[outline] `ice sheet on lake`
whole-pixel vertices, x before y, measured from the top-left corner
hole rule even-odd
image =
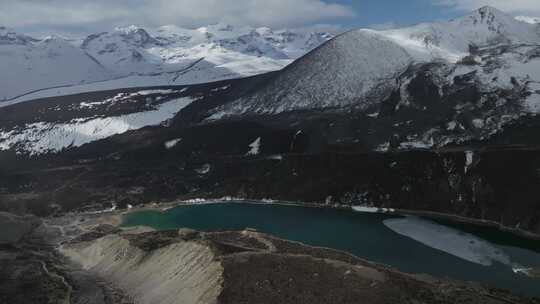
[[[487,241],[473,235],[423,219],[411,217],[396,219],[388,219],[383,222],[388,228],[399,234],[413,239],[432,248],[440,250],[457,257],[471,262],[486,266],[491,266],[495,261],[507,265],[511,265],[510,257],[501,249]]]

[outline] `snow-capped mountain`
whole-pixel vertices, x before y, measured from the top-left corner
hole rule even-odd
[[[228,95],[226,99],[214,101],[202,110],[197,106],[197,117],[211,121],[233,119],[261,119],[278,114],[282,116],[292,115],[294,123],[300,123],[302,115],[335,115],[345,115],[344,121],[353,124],[349,116],[364,117],[364,123],[372,125],[366,136],[355,126],[342,126],[342,133],[331,140],[362,142],[364,147],[375,150],[429,148],[478,139],[483,140],[500,132],[505,126],[522,118],[540,113],[540,36],[535,25],[520,21],[493,8],[484,7],[466,16],[449,21],[417,25],[409,28],[380,31],[363,29],[350,31],[335,37],[283,69],[269,76],[254,89]],[[260,72],[264,62],[289,61],[299,50],[311,48],[329,37],[323,34],[299,33],[266,29],[245,30],[223,25],[216,25],[194,30],[188,30],[170,26],[160,28],[151,33],[139,28],[131,27],[88,37],[81,46],[91,57],[106,64],[106,68],[117,73],[137,73],[120,79],[162,80],[168,77],[198,82],[244,75],[246,66]],[[107,120],[101,120],[101,116],[112,116],[102,112],[98,115],[87,112],[83,122],[77,115],[66,121],[64,114],[61,120],[53,121],[34,120],[0,129],[0,149],[9,150],[16,146],[18,152],[43,153],[68,148],[71,141],[63,141],[59,148],[48,149],[40,142],[39,149],[28,143],[43,137],[73,138],[55,130],[58,123],[63,131],[85,129],[88,117],[94,119],[97,125],[90,123],[93,133],[106,136],[89,137],[89,142],[134,129],[122,126],[109,133],[100,131],[110,128]],[[92,104],[115,105],[113,95],[101,100],[99,94],[91,100],[69,101]],[[57,110],[53,107],[42,111],[74,112],[63,105]],[[212,96],[222,89],[219,85],[206,93]],[[158,95],[149,99],[173,98],[169,94]],[[133,100],[142,102],[139,98],[126,98],[127,105]],[[144,72],[128,71],[133,66]],[[157,84],[149,81],[140,84],[150,86]]]
[[[479,9],[465,16],[451,20],[447,22],[425,23],[407,28],[385,31],[381,34],[392,39],[412,52],[417,51],[421,53],[428,51],[434,56],[449,60],[461,58],[468,53],[471,47],[491,44],[539,43],[540,37],[536,26],[517,20],[513,17],[495,8],[486,6]]]
[[[188,30],[174,26],[164,26],[154,30],[153,35],[162,43],[166,45],[174,45],[179,47],[190,48],[197,47],[229,50],[253,56],[264,56],[276,59],[293,59],[301,56],[330,39],[333,35],[326,32],[316,32],[304,30],[279,30],[275,31],[267,27],[255,28],[241,27],[237,28],[226,24],[216,24],[200,28],[193,30]]]
[[[158,41],[152,37],[143,29],[135,27],[130,27],[126,28],[118,28],[114,31],[110,33],[105,32],[88,36],[82,43],[81,48],[95,58],[102,64],[112,70],[119,76],[129,75],[131,73],[146,73],[159,71],[162,63],[160,58],[154,57],[141,50],[154,47],[158,45]]]
[[[38,98],[109,89],[134,87],[201,83],[218,80],[248,76],[281,69],[295,59],[331,38],[332,34],[299,30],[286,30],[274,31],[268,28],[235,28],[229,25],[217,24],[197,29],[185,29],[174,26],[165,26],[151,30],[130,26],[88,36],[78,46],[73,42],[58,37],[41,40],[18,34],[3,28],[0,32],[0,47],[6,56],[0,59],[0,66],[6,67],[0,77],[0,86],[7,88],[2,91],[0,99],[13,103]],[[22,70],[17,75],[23,76],[26,81],[22,81],[7,71]],[[24,59],[12,60],[13,53]],[[28,77],[22,71],[27,71]]]
[[[468,15],[446,22],[420,24],[412,27],[385,31],[365,30],[353,30],[335,38],[288,67],[263,89],[250,96],[224,107],[213,115],[214,120],[228,115],[249,114],[274,114],[295,110],[348,107],[352,106],[358,109],[365,109],[389,96],[400,84],[396,79],[414,65],[441,62],[457,72],[479,73],[483,86],[505,88],[512,87],[511,77],[517,79],[522,83],[532,85],[531,81],[540,81],[540,73],[537,64],[538,58],[534,56],[536,47],[540,44],[540,36],[535,25],[519,21],[508,15],[491,7],[484,7]],[[489,57],[480,57],[477,53],[485,48],[490,48]]]
[[[214,25],[193,30],[185,29],[174,26],[166,26],[158,28],[151,36],[145,29],[134,26],[123,28],[118,28],[113,31],[89,36],[83,43],[81,47],[104,65],[116,71],[120,76],[152,74],[167,72],[172,73],[180,71],[196,63],[203,65],[202,60],[214,67],[221,67],[232,62],[251,62],[256,70],[256,61],[262,58],[277,61],[281,60],[288,61],[295,58],[283,52],[278,47],[288,47],[282,44],[282,40],[275,40],[267,39],[258,33],[263,32],[270,38],[273,32],[269,30],[263,31],[259,29],[237,30],[230,26],[220,25]],[[231,68],[231,72],[243,75],[246,71]],[[294,51],[301,52],[302,48]],[[251,74],[248,70],[246,74]],[[183,78],[188,78],[184,74]]]
[[[55,86],[72,85],[109,79],[111,75],[107,69],[84,51],[59,37],[49,37],[42,40],[37,40],[27,36],[16,33],[6,28],[0,28],[0,88],[0,101],[24,94],[30,91]]]
[[[118,28],[111,32],[89,36],[82,44],[82,48],[103,64],[123,76],[136,74],[141,75],[169,73],[171,79],[165,84],[183,84],[229,78],[233,75],[246,76],[278,69],[331,38],[331,34],[323,33],[284,31],[273,31],[268,28],[236,28],[222,23],[192,30],[171,26],[164,26],[149,32],[139,27]],[[196,76],[206,72],[207,77]]]

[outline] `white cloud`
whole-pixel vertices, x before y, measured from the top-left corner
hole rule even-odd
[[[327,0],[201,0],[70,0],[0,0],[0,22],[9,27],[41,29],[45,28],[64,29],[105,29],[113,26],[133,24],[145,26],[154,26],[168,24],[174,24],[187,27],[195,27],[218,22],[223,22],[235,25],[245,25],[278,27],[292,27],[308,25],[327,20],[350,17],[355,15],[350,7],[331,2]]]
[[[460,10],[472,10],[488,5],[509,13],[524,13],[528,15],[540,14],[540,0],[436,0],[436,4],[447,6]]]
[[[520,21],[522,21],[531,24],[536,24],[540,23],[540,17],[521,16],[520,16],[516,16],[515,18]]]

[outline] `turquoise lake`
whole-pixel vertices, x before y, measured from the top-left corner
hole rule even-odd
[[[312,208],[262,204],[219,203],[211,204],[180,206],[163,212],[157,211],[140,211],[124,215],[123,226],[145,225],[160,230],[173,229],[185,227],[204,231],[219,230],[239,230],[250,228],[286,239],[303,242],[310,245],[327,247],[346,251],[365,259],[389,265],[402,271],[412,273],[423,273],[460,280],[479,282],[485,285],[508,289],[523,295],[540,297],[540,279],[534,279],[515,271],[532,267],[540,269],[540,242],[524,239],[494,228],[427,220],[419,218],[357,212],[326,208]]]

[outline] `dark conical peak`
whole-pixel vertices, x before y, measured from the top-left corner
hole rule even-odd
[[[506,27],[517,22],[513,17],[506,13],[496,8],[489,6],[484,6],[461,18],[457,18],[458,21],[468,23],[466,24],[472,23],[472,25],[487,25],[491,30],[496,31],[500,31],[501,29]]]
[[[145,46],[148,44],[158,43],[144,28],[133,25],[126,27],[119,27],[115,28],[116,33],[118,33],[130,42],[138,46]]]
[[[478,17],[478,16],[483,20],[487,19],[491,19],[503,17],[504,18],[508,17],[508,15],[504,12],[494,7],[490,6],[484,6],[482,7],[477,9],[470,13],[469,16],[474,17]]]
[[[484,6],[478,9],[477,8],[477,12],[482,13],[486,13],[497,14],[506,15],[506,13],[494,7],[490,6]]]

